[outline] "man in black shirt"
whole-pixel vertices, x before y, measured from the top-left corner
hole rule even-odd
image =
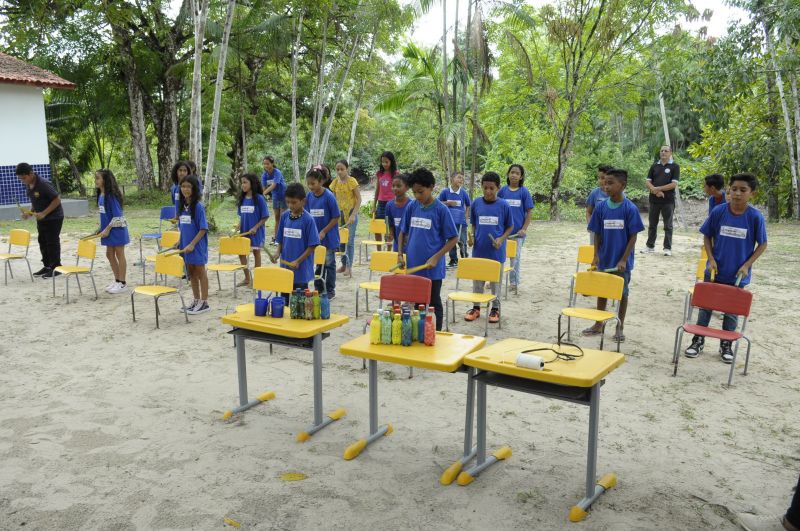
[[[650,192],[649,199],[649,217],[648,236],[645,249],[640,252],[645,253],[653,253],[657,234],[657,228],[659,217],[663,217],[664,231],[665,235],[663,244],[664,256],[671,256],[671,248],[673,228],[673,217],[675,205],[675,191],[677,187],[680,174],[680,167],[672,159],[672,152],[670,146],[661,146],[659,160],[652,165],[647,176],[646,184]]]
[[[16,175],[26,186],[28,196],[31,202],[31,214],[23,214],[24,219],[34,216],[37,221],[38,239],[44,267],[33,275],[48,278],[61,273],[53,272],[54,268],[61,265],[60,250],[60,232],[63,224],[64,214],[59,195],[50,183],[37,175],[29,163],[19,163],[16,168]]]

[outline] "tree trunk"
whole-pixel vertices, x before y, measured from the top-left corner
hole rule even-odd
[[[448,135],[448,130],[450,122],[448,85],[448,77],[447,70],[448,66],[447,51],[447,0],[442,0],[443,15],[442,22],[443,31],[442,40],[442,92],[444,112],[444,124],[442,128],[442,145],[445,152],[443,157],[445,177],[445,183],[449,182],[449,176],[451,172],[450,163]]]
[[[766,182],[764,187],[767,198],[767,206],[768,220],[774,222],[780,221],[780,205],[778,196],[779,182],[779,169],[777,164],[772,164],[770,168],[766,170]],[[770,131],[777,131],[779,119],[774,94],[774,82],[772,77],[769,72],[765,72],[767,104],[768,111],[767,120],[770,125]],[[773,154],[773,161],[776,157]]]
[[[471,197],[474,197],[475,179],[477,168],[477,147],[479,120],[479,94],[478,77],[476,74],[473,78],[473,91],[472,114],[472,119],[473,125],[471,143],[471,169],[470,192]],[[476,71],[477,69],[477,60],[476,62]],[[477,11],[477,3],[476,5],[476,13]]]
[[[794,112],[795,138],[796,148],[795,152],[797,156],[796,163],[798,167],[798,174],[800,177],[800,101],[798,98],[797,77],[794,71],[790,70],[789,74],[790,78],[790,82]],[[798,203],[798,199],[799,199],[796,185],[793,189],[795,192],[795,209],[800,215],[800,203]]]
[[[346,161],[350,164],[355,141],[360,111],[367,77],[366,75],[362,77],[355,107],[354,116],[351,130]],[[367,58],[367,65],[370,64],[374,48],[377,31],[377,27],[372,35],[369,52]]]
[[[206,167],[204,193],[207,203],[211,193],[212,178],[214,171],[216,153],[217,135],[221,98],[222,87],[224,84],[224,74],[230,35],[236,6],[236,0],[229,0],[228,5],[225,26],[220,50],[214,97]]]
[[[574,104],[570,103],[570,107],[559,141],[558,162],[551,181],[550,204],[550,217],[551,221],[560,221],[559,207],[560,193],[560,184],[562,180],[568,164],[569,155],[574,138],[575,130],[575,124],[578,118],[578,114],[574,109]]]
[[[197,164],[197,173],[201,174],[202,152],[201,88],[201,82],[202,50],[208,13],[208,6],[209,0],[192,0],[194,33],[194,55],[191,100],[189,144],[189,158]]]
[[[177,114],[178,104],[178,95],[183,80],[173,77],[168,71],[163,82],[163,100],[160,106],[156,124],[158,133],[157,155],[158,165],[158,188],[167,189],[171,183],[171,167],[180,157],[180,153],[178,137],[178,118]]]
[[[72,176],[78,188],[81,197],[87,197],[87,191],[85,186],[82,181],[80,173],[69,151],[63,146],[49,139],[47,142],[59,150],[67,160],[71,170]],[[55,176],[54,171],[53,174]]]
[[[291,126],[290,126],[293,175],[295,183],[300,181],[299,170],[298,137],[297,124],[297,71],[299,50],[301,41],[303,17],[303,13],[300,11],[297,24],[297,33],[292,53],[292,57],[291,106],[292,110],[291,117]]]
[[[467,0],[468,6],[468,15],[464,33],[465,37],[465,44],[464,61],[467,67],[466,72],[465,81],[462,85],[461,96],[461,110],[462,124],[460,148],[461,148],[461,161],[460,170],[462,174],[465,174],[466,160],[466,145],[467,113],[466,109],[467,105],[467,89],[469,76],[472,71],[470,68],[470,50],[472,15],[472,0]],[[474,185],[470,183],[470,194],[472,194]],[[478,73],[474,72],[475,76]]]
[[[318,163],[322,163],[325,157],[332,128],[335,118],[337,107],[341,97],[343,90],[345,84],[360,41],[360,36],[356,35],[348,60],[340,81],[336,89],[336,91],[329,114],[325,132],[316,157]]]
[[[327,45],[327,34],[329,19],[329,13],[326,13],[323,29],[322,42],[319,58],[317,86],[314,111],[313,114],[311,138],[309,144],[309,150],[307,158],[307,167],[311,167],[316,161],[314,160],[319,146],[321,124],[324,114],[324,107],[325,99],[323,95],[324,92],[325,68]]]

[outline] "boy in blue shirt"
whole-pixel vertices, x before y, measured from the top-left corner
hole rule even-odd
[[[500,187],[500,176],[494,172],[487,172],[482,177],[481,182],[483,197],[476,199],[472,205],[470,217],[470,224],[472,228],[473,242],[472,257],[490,259],[504,264],[506,256],[506,241],[513,229],[513,224],[510,207],[506,201],[497,197]],[[488,319],[490,323],[497,323],[500,319],[500,302],[499,297],[493,301]],[[480,316],[480,305],[474,305],[465,315],[465,321],[473,321]],[[484,293],[485,281],[473,281],[473,291],[477,293]],[[491,282],[492,295],[499,295],[499,283]]]
[[[613,169],[613,167],[608,165],[603,164],[598,166],[597,173],[597,180],[598,186],[593,189],[588,196],[586,202],[586,219],[587,227],[591,219],[591,216],[596,206],[609,198],[604,191],[604,186],[605,176],[607,172]],[[590,244],[594,244],[594,234],[589,230]]]
[[[404,173],[394,176],[392,183],[392,190],[395,195],[395,199],[388,202],[385,208],[385,219],[387,227],[386,243],[393,242],[392,250],[397,252],[399,231],[400,225],[405,211],[411,201],[407,196],[408,186],[408,174]]]
[[[278,252],[281,262],[281,267],[294,271],[293,289],[308,289],[308,284],[314,277],[314,265],[313,257],[316,246],[320,244],[319,234],[314,220],[310,214],[304,210],[306,194],[302,185],[298,183],[292,183],[287,186],[285,198],[288,210],[283,213],[278,224]],[[273,263],[277,261],[277,257],[271,257]]]
[[[461,257],[467,257],[467,221],[470,217],[470,211],[471,201],[469,195],[463,188],[463,177],[461,173],[455,172],[451,178],[451,185],[440,192],[438,200],[448,207],[459,234],[458,246]],[[449,268],[457,267],[458,261],[458,254],[455,247],[449,251],[449,262],[447,266]]]
[[[705,280],[709,282],[712,271],[716,272],[714,282],[735,286],[740,277],[739,287],[743,287],[749,284],[751,277],[751,267],[767,248],[766,224],[763,215],[748,203],[757,187],[757,178],[748,172],[731,176],[729,202],[716,206],[699,230],[704,236],[704,245],[708,255]],[[703,351],[704,337],[695,335],[690,346],[685,351],[686,357],[695,358]],[[720,341],[720,353],[722,361],[729,364],[734,360],[730,341]],[[729,331],[736,329],[738,319],[736,315],[725,314],[723,318],[723,329]],[[699,310],[697,325],[708,326],[712,313],[707,310]]]
[[[629,284],[634,264],[634,249],[638,233],[645,230],[638,209],[623,193],[627,183],[628,176],[626,170],[612,169],[606,175],[604,189],[609,199],[596,206],[589,223],[589,230],[595,234],[594,242],[595,254],[592,266],[601,271],[615,269],[614,274],[621,276],[624,280],[623,294],[619,304],[617,331],[612,339],[620,343],[625,340],[623,330],[628,301]],[[593,326],[584,330],[582,335],[591,336],[602,334],[602,323],[596,322]],[[598,298],[597,309],[602,311],[606,309],[607,299]]]
[[[430,303],[434,308],[436,319],[436,329],[440,331],[442,326],[443,308],[441,297],[441,285],[446,273],[445,269],[444,256],[457,244],[458,234],[448,208],[433,196],[435,181],[433,174],[427,168],[418,168],[409,176],[409,182],[416,200],[410,203],[405,212],[400,227],[400,234],[398,244],[398,263],[402,264],[406,261],[403,256],[404,250],[407,258],[407,268],[413,268],[424,264],[428,266],[415,274],[432,280]]]
[[[724,189],[724,177],[719,174],[712,174],[705,177],[704,182],[704,192],[708,197],[709,209],[708,208],[709,217],[715,207],[720,205],[726,203],[726,195]]]
[[[320,166],[315,166],[306,175],[306,181],[309,191],[306,197],[305,211],[311,214],[319,233],[319,241],[326,249],[326,257],[324,266],[320,266],[317,274],[321,275],[323,267],[325,271],[325,281],[315,279],[315,289],[321,293],[326,292],[330,300],[335,297],[336,279],[336,270],[335,253],[340,243],[338,225],[340,210],[334,194],[323,185],[325,181],[325,173]]]
[[[286,183],[281,171],[275,167],[275,160],[273,156],[269,155],[264,157],[262,163],[264,171],[262,175],[262,186],[264,190],[264,196],[272,196],[272,202],[276,220],[275,233],[272,243],[275,244],[278,237],[278,222],[280,221],[282,214],[287,208],[287,204],[285,199]]]

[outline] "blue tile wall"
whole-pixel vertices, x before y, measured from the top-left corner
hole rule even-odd
[[[21,203],[29,203],[25,186],[18,178],[15,173],[16,165],[0,166],[0,205],[15,204],[17,200]],[[34,171],[41,177],[51,182],[51,170],[49,164],[32,164]]]

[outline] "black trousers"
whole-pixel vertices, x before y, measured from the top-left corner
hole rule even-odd
[[[649,217],[648,236],[646,244],[650,249],[654,248],[657,235],[657,228],[659,217],[663,218],[664,232],[665,233],[663,247],[666,251],[671,249],[673,229],[673,216],[675,207],[674,203],[670,204],[656,204],[651,202],[649,206]]]
[[[443,324],[443,306],[441,296],[442,279],[438,280],[432,280],[431,291],[430,304],[434,309],[436,320],[436,330],[441,332]]]
[[[800,477],[792,500],[791,505],[786,514],[786,518],[789,522],[796,527],[800,527]]]
[[[38,239],[43,265],[49,268],[53,268],[61,265],[60,233],[63,225],[63,218],[49,220],[37,220]]]

